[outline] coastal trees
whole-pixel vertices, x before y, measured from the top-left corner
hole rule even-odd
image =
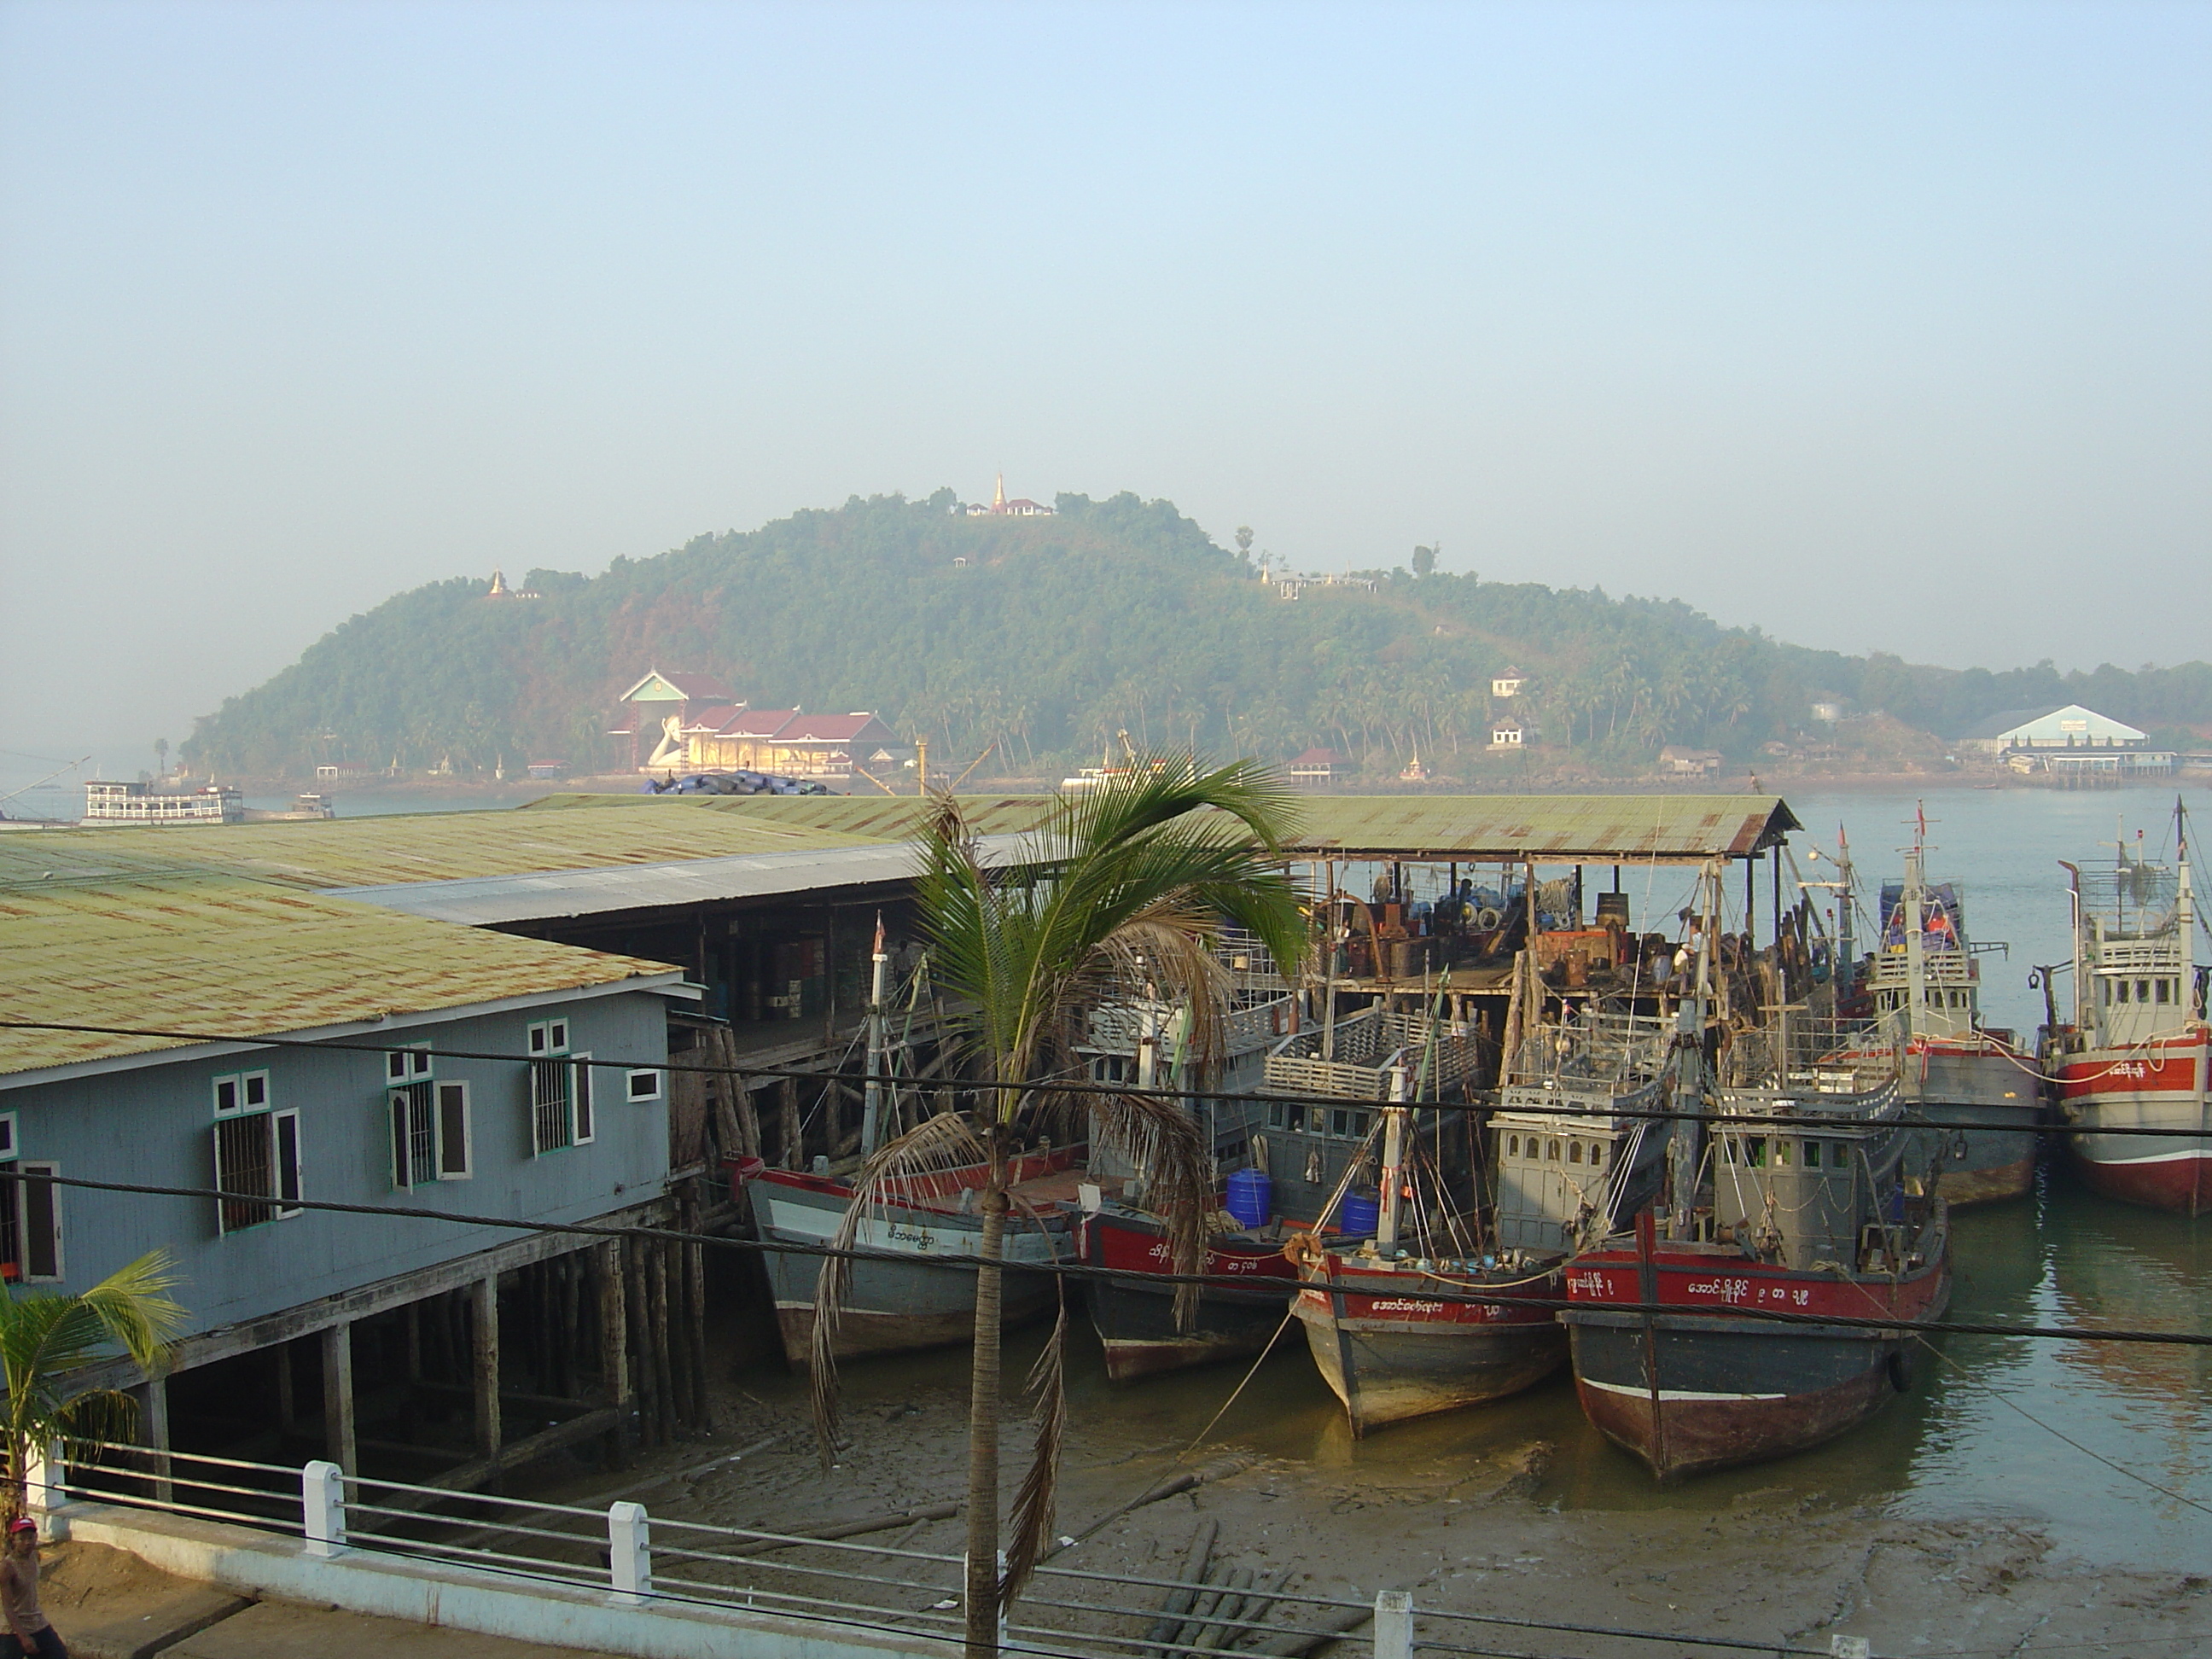
[[[101,1443],[129,1431],[137,1403],[121,1389],[84,1387],[71,1378],[118,1345],[149,1374],[160,1370],[185,1320],[185,1310],[167,1295],[176,1284],[165,1252],[156,1250],[136,1260],[81,1293],[8,1293],[0,1298],[0,1376],[7,1392],[0,1426],[6,1459],[5,1493],[0,1495],[0,1521],[11,1522],[24,1511],[27,1472],[44,1449],[64,1437]]]
[[[1072,1096],[1058,1086],[1083,1072],[1075,1049],[1088,1010],[1116,996],[1143,995],[1187,1009],[1185,1054],[1201,1072],[1223,1052],[1231,987],[1208,943],[1225,922],[1251,930],[1290,975],[1305,943],[1297,893],[1278,864],[1292,802],[1273,773],[1246,761],[1205,770],[1185,755],[1144,756],[1082,795],[1061,800],[1016,869],[988,866],[956,799],[939,796],[928,819],[917,895],[933,981],[954,1003],[975,1105],[929,1119],[878,1152],[859,1177],[837,1244],[850,1248],[860,1216],[902,1184],[957,1165],[983,1166],[971,1382],[965,1608],[969,1659],[995,1652],[997,1614],[1025,1582],[1051,1532],[1061,1415],[1060,1359],[1066,1314],[1030,1378],[1040,1418],[1035,1455],[1016,1495],[1003,1577],[1000,1572],[1000,1322],[1005,1236],[1012,1206],[1007,1172],[1018,1140],[1052,1124],[1085,1124],[1092,1147],[1117,1150],[1147,1173],[1148,1203],[1165,1219],[1176,1270],[1196,1273],[1214,1200],[1206,1135],[1178,1103],[1149,1095]],[[812,1364],[817,1422],[829,1446],[838,1440],[833,1354],[849,1261],[832,1256],[818,1281]],[[1178,1291],[1178,1318],[1195,1309],[1194,1288]]]

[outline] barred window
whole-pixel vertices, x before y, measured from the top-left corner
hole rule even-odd
[[[574,1145],[569,1087],[573,1069],[566,1059],[533,1059],[529,1062],[533,1152],[540,1154]]]
[[[302,1191],[301,1138],[296,1110],[273,1111],[269,1073],[258,1072],[221,1076],[213,1080],[215,1121],[212,1129],[214,1184],[225,1195],[216,1200],[218,1232],[228,1234],[299,1214]]]

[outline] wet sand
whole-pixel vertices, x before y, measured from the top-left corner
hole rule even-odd
[[[1286,1572],[1298,1591],[1368,1601],[1382,1588],[1413,1591],[1420,1645],[1554,1659],[1688,1652],[1695,1637],[1827,1650],[1831,1634],[1868,1636],[1876,1655],[2108,1653],[2160,1659],[2212,1647],[2212,1577],[2100,1565],[2066,1553],[2033,1518],[2002,1515],[1900,1516],[1882,1503],[1806,1491],[1787,1474],[1759,1485],[1760,1471],[1671,1491],[1650,1507],[1601,1508],[1562,1501],[1553,1439],[1385,1430],[1362,1443],[1306,1440],[1302,1455],[1237,1431],[1245,1403],[1224,1419],[1223,1437],[1190,1444],[1243,1373],[1232,1365],[1116,1390],[1114,1410],[1085,1409],[1108,1384],[1084,1370],[1094,1360],[1079,1333],[1070,1358],[1073,1400],[1055,1530],[1070,1535],[1176,1473],[1200,1467],[1217,1478],[1129,1513],[1055,1559],[1054,1565],[1137,1578],[1173,1578],[1197,1526],[1217,1522],[1216,1564]],[[802,1377],[733,1366],[746,1344],[735,1340],[718,1370],[718,1437],[656,1453],[631,1473],[641,1482],[785,1431],[782,1441],[700,1478],[643,1495],[654,1516],[781,1530],[919,1508],[961,1498],[965,1482],[965,1352],[954,1352],[854,1364],[843,1378],[849,1445],[825,1468],[812,1440]],[[1046,1579],[1038,1592],[1130,1607],[1129,1617],[1018,1610],[1016,1623],[1141,1636],[1160,1593],[1134,1585],[1078,1585]],[[963,1524],[956,1517],[856,1539],[950,1554],[963,1548]],[[1003,1474],[1009,1502],[1028,1452],[1026,1406],[1009,1397]],[[756,1582],[799,1595],[836,1595],[831,1586],[779,1570],[769,1557]],[[1034,1330],[1009,1340],[1007,1375],[1016,1383],[1040,1340]],[[1444,1611],[1584,1627],[1573,1632],[1443,1620]],[[905,1562],[894,1576],[951,1583],[948,1569]],[[1604,1635],[1605,1629],[1663,1633],[1663,1643]],[[886,1598],[916,1609],[932,1605],[927,1591]],[[837,1564],[890,1571],[880,1558],[846,1557]],[[561,1484],[578,1493],[607,1484],[601,1474]],[[1277,1623],[1308,1623],[1314,1612],[1281,1607]]]

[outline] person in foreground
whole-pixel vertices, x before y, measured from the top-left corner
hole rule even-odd
[[[25,1516],[14,1522],[8,1530],[5,1555],[0,1558],[0,1613],[4,1613],[7,1631],[0,1635],[0,1659],[68,1659],[67,1649],[58,1633],[40,1609],[38,1586],[40,1566],[37,1522]]]

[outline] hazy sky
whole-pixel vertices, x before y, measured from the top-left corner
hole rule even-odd
[[[0,5],[0,693],[9,748],[146,762],[135,750],[266,677],[343,617],[425,580],[540,564],[584,569],[860,492],[1011,489],[1167,495],[1224,540],[1237,523],[1300,568],[1388,563],[1438,538],[1448,568],[1668,596],[1804,642],[1962,665],[2207,657],[2212,431],[2212,7],[2142,5],[889,6],[11,3]]]

